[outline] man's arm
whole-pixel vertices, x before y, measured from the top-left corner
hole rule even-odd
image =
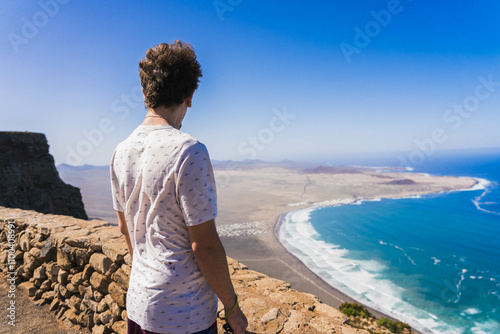
[[[129,233],[124,213],[119,211],[116,211],[118,219],[118,225],[121,232],[124,235],[129,253],[132,259],[133,257],[133,250]]]
[[[225,251],[217,233],[214,220],[213,219],[204,223],[193,226],[188,226],[189,235],[194,255],[203,275],[208,283],[224,305],[225,310],[229,312],[235,303],[235,292],[230,277]],[[228,321],[235,334],[244,334],[248,324],[245,316],[238,305],[229,317]]]

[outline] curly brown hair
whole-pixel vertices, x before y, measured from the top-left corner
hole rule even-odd
[[[162,43],[153,47],[146,52],[146,56],[139,63],[139,71],[146,107],[151,108],[155,108],[162,105],[166,107],[183,103],[185,99],[191,96],[198,86],[199,78],[202,77],[201,68],[194,51],[190,44],[176,40],[173,44]]]

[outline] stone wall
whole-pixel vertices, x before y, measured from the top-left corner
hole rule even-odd
[[[0,267],[6,278],[15,277],[11,282],[11,289],[25,289],[37,304],[48,303],[53,314],[70,326],[88,327],[93,333],[126,333],[126,294],[131,267],[131,259],[122,236],[117,227],[99,220],[86,221],[66,216],[43,214],[32,211],[0,207]],[[367,331],[352,328],[347,323],[347,318],[339,311],[321,302],[316,296],[296,291],[288,283],[248,269],[244,264],[228,258],[229,268],[234,286],[240,296],[240,305],[249,320],[249,332],[260,333],[333,333],[342,334],[361,333],[368,334]],[[219,319],[219,333],[224,333],[222,326],[223,322]]]

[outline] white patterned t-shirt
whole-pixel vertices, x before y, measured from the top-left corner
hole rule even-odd
[[[110,165],[111,184],[114,210],[124,212],[133,250],[133,260],[126,305],[128,317],[146,330],[159,333],[183,334],[192,333],[206,329],[216,321],[217,297],[202,275],[191,248],[187,227],[203,223],[215,218],[217,214],[215,179],[207,150],[204,145],[191,136],[168,125],[139,125],[130,136],[116,147]]]

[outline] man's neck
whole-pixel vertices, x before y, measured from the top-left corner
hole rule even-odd
[[[176,105],[172,107],[167,107],[161,106],[154,108],[149,108],[145,117],[142,123],[144,125],[154,125],[167,124],[179,130],[186,111],[187,107],[184,103],[180,105]]]

